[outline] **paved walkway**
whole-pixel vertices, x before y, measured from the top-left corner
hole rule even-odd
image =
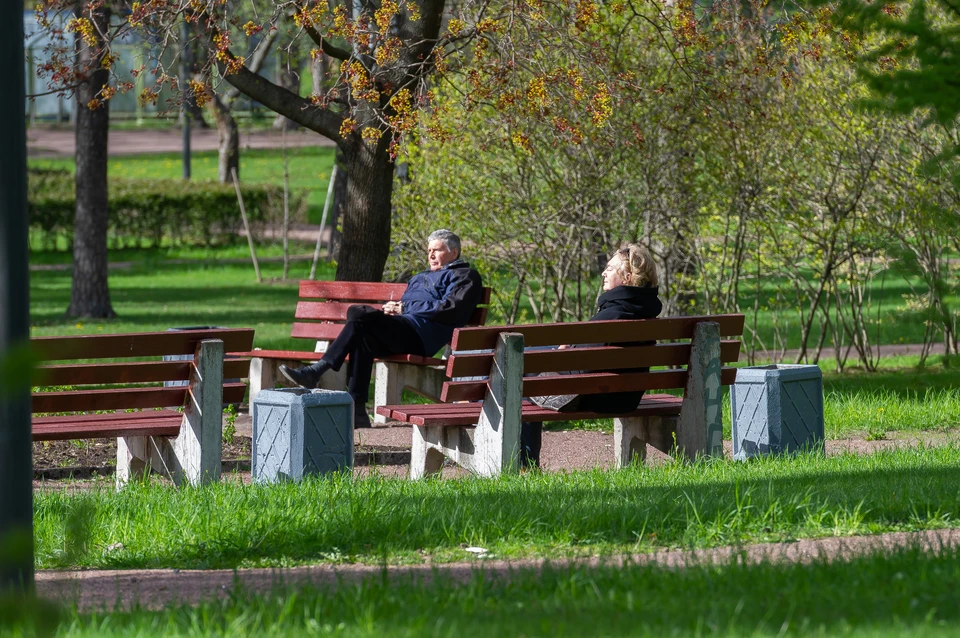
[[[180,152],[182,148],[181,130],[177,128],[168,129],[111,130],[109,134],[109,155],[115,156],[170,152]],[[27,131],[28,157],[71,157],[75,155],[75,134],[72,128],[32,127]],[[282,132],[273,130],[240,131],[240,150],[247,149],[281,148],[283,143]],[[333,146],[333,142],[314,132],[306,129],[286,133],[286,144],[290,147]],[[219,148],[216,128],[191,130],[191,150],[196,151],[210,151]]]
[[[141,607],[158,610],[171,603],[196,604],[207,600],[227,598],[239,585],[245,594],[266,594],[278,585],[335,587],[341,582],[354,583],[383,578],[384,568],[380,566],[347,564],[289,568],[222,570],[175,570],[39,571],[36,576],[36,588],[40,596],[77,605],[81,610]],[[741,558],[750,564],[768,561],[805,564],[821,561],[849,560],[874,553],[917,547],[930,552],[940,552],[960,546],[960,529],[910,533],[893,533],[871,536],[806,540],[788,543],[757,544],[696,551],[662,551],[650,554],[615,556],[606,558],[501,560],[482,558],[461,562],[433,565],[428,557],[423,565],[387,567],[387,574],[395,585],[404,586],[411,581],[426,583],[439,576],[462,583],[468,583],[480,569],[490,576],[506,579],[521,570],[539,570],[548,565],[561,567],[576,564],[588,566],[635,564],[654,564],[677,569],[700,564],[723,563]]]

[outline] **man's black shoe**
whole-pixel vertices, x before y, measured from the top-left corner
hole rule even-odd
[[[298,368],[291,368],[284,365],[280,365],[280,371],[284,377],[294,384],[305,388],[312,389],[316,388],[321,378],[322,374],[316,371],[309,366],[305,366]]]

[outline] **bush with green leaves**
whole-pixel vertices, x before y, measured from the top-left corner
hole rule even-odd
[[[165,240],[172,243],[206,245],[228,243],[236,237],[242,224],[235,187],[209,182],[155,179],[151,180],[110,177],[109,182],[109,238],[114,247],[156,245]],[[55,247],[58,237],[66,237],[71,244],[75,211],[75,177],[66,170],[30,170],[28,184],[29,219],[31,231],[46,247]],[[265,223],[279,221],[282,216],[282,190],[277,186],[258,184],[244,184],[241,190],[248,218],[256,233]],[[296,211],[302,208],[298,203],[302,196],[298,194],[290,209]]]

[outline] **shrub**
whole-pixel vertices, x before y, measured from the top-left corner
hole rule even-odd
[[[177,243],[209,245],[228,242],[235,237],[242,224],[234,187],[213,182],[193,181],[187,184],[179,180],[149,180],[114,177],[109,179],[109,235],[113,244],[122,245],[158,244],[165,239]],[[73,174],[62,170],[30,170],[29,175],[28,200],[30,230],[40,235],[43,244],[55,247],[57,238],[64,236],[72,243],[75,208],[75,188]],[[248,218],[256,233],[266,222],[279,222],[282,215],[282,190],[277,186],[257,184],[244,184],[241,189]],[[291,210],[300,210],[297,202],[304,195],[298,194],[291,203]]]

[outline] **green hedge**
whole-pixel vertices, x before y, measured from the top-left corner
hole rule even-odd
[[[111,177],[109,181],[109,237],[113,245],[156,245],[165,239],[174,243],[199,244],[206,245],[233,241],[242,223],[234,187],[213,182],[130,179]],[[28,196],[30,228],[46,246],[56,246],[57,238],[66,236],[68,243],[72,243],[75,209],[75,187],[73,173],[61,170],[29,170]],[[247,214],[256,231],[264,222],[277,221],[273,218],[282,213],[282,191],[278,186],[246,184],[240,186]]]

